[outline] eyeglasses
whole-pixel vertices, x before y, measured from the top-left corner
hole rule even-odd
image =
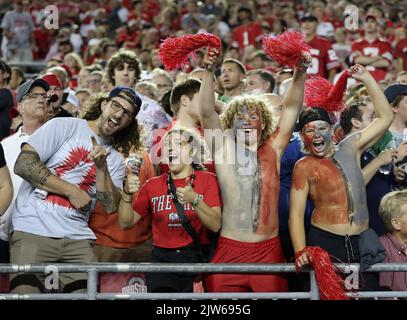
[[[112,100],[111,103],[112,109],[117,112],[121,110],[123,110],[123,115],[128,119],[130,119],[134,117],[134,112],[132,112],[128,110],[121,105],[117,102],[114,100]]]
[[[30,94],[27,94],[26,97],[30,98],[28,99],[33,99],[33,100],[39,97],[44,98],[42,99],[46,99],[47,98],[47,94],[43,93],[34,93]]]

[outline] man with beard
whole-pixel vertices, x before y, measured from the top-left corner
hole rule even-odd
[[[85,263],[94,261],[93,243],[96,237],[88,225],[89,215],[98,199],[106,212],[116,212],[121,197],[120,190],[124,176],[124,159],[114,148],[115,143],[127,138],[126,129],[132,130],[136,121],[135,118],[141,106],[141,99],[132,88],[116,87],[110,92],[108,100],[102,103],[94,120],[86,120],[71,118],[60,118],[52,119],[39,129],[23,144],[14,168],[15,173],[24,179],[22,183],[15,203],[12,220],[14,231],[11,241],[11,263],[18,264],[66,262]],[[17,274],[12,277],[11,286],[14,293],[35,293],[44,290],[44,285],[37,274]],[[59,281],[64,285],[64,292],[84,292],[86,288],[86,274],[71,274],[60,274]]]

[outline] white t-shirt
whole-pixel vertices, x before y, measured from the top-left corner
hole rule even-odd
[[[39,196],[32,185],[23,180],[15,202],[12,221],[14,230],[50,237],[76,239],[95,239],[96,237],[88,225],[89,215],[96,203],[96,168],[94,162],[88,159],[88,155],[92,149],[91,135],[95,137],[98,143],[110,152],[107,161],[109,172],[113,182],[117,187],[121,187],[124,176],[124,158],[105,141],[98,137],[90,128],[85,120],[73,118],[54,118],[41,127],[27,140],[27,144],[35,149],[43,163],[56,175],[63,180],[76,185],[88,192],[92,199],[92,208],[87,212],[80,212],[73,207],[67,198],[53,194],[49,194],[44,198]]]
[[[9,207],[6,211],[0,218],[0,239],[4,241],[9,241],[9,235],[10,233],[12,213],[14,202],[17,196],[18,191],[22,182],[22,178],[14,173],[14,165],[17,159],[20,152],[20,145],[28,140],[29,136],[22,131],[22,127],[20,127],[18,131],[14,134],[4,139],[1,143],[3,147],[6,161],[10,174],[14,190],[13,200]]]

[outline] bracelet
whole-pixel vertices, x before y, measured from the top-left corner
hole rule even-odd
[[[200,198],[198,194],[196,198],[194,201],[191,202],[191,203],[193,207],[197,206],[200,200]]]

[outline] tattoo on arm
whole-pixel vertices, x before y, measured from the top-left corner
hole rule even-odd
[[[23,149],[17,159],[14,168],[14,173],[33,185],[35,187],[41,188],[47,181],[48,177],[52,174],[45,164],[41,162],[39,155],[35,151],[27,150]]]
[[[102,205],[104,209],[107,213],[113,213],[117,211],[118,210],[118,206],[120,199],[120,193],[115,187],[113,191],[114,192],[106,192],[96,191],[96,195],[97,199]]]

